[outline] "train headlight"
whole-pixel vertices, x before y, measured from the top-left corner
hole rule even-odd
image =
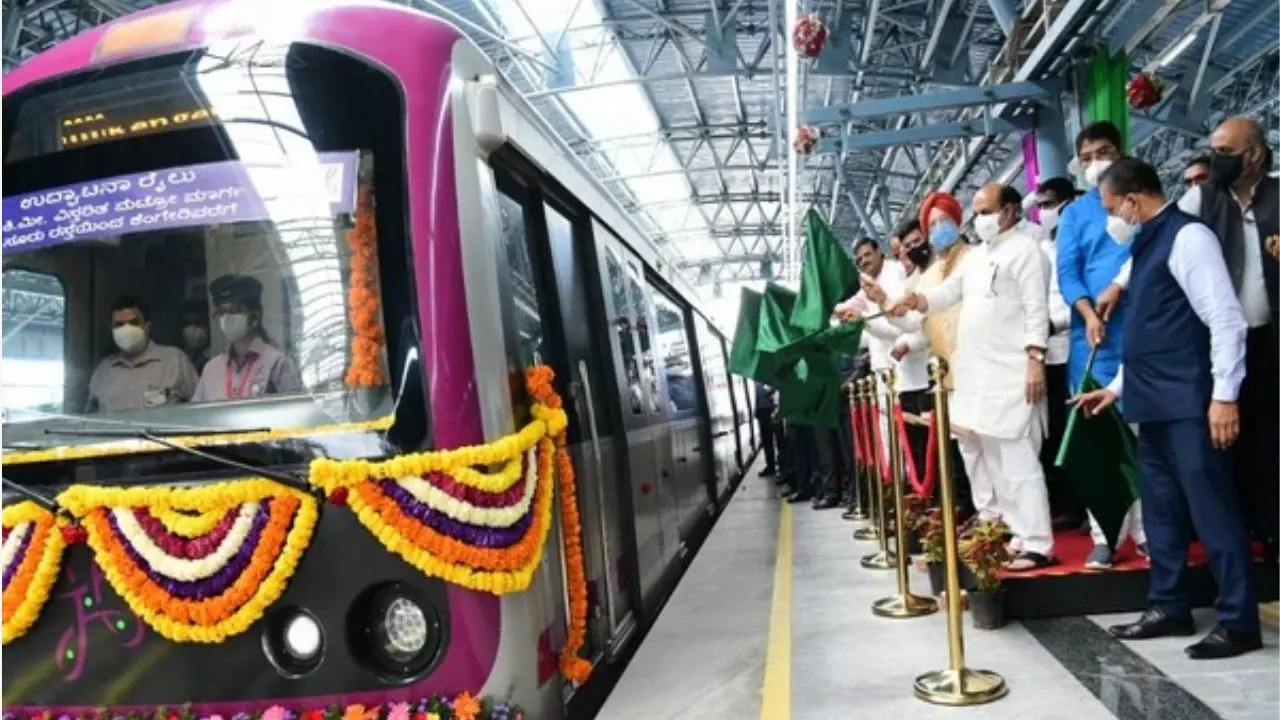
[[[398,683],[409,682],[425,674],[442,656],[444,640],[443,624],[439,611],[409,584],[392,582],[375,586],[362,593],[348,612],[348,637],[354,657],[385,680]]]
[[[262,643],[264,653],[269,661],[283,677],[293,679],[303,677],[318,668],[324,658],[325,646],[325,636],[323,627],[315,615],[306,609],[292,606],[274,609],[268,616],[263,630]]]

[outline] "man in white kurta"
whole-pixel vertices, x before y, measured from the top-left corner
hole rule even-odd
[[[1021,195],[1010,187],[990,183],[977,193],[973,202],[975,232],[983,242],[963,268],[929,291],[909,294],[890,306],[890,314],[901,315],[910,310],[941,311],[962,301],[953,364],[955,387],[951,414],[955,424],[973,433],[973,461],[986,471],[980,474],[991,488],[973,487],[974,496],[993,491],[999,513],[1013,533],[1011,570],[1026,570],[1053,565],[1053,538],[1049,504],[1039,452],[1047,425],[1045,398],[1045,352],[1048,336],[1048,271],[1038,244],[1020,225]]]

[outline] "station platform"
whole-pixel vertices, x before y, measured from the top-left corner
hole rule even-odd
[[[1272,720],[1280,716],[1280,653],[1274,604],[1263,609],[1265,649],[1223,661],[1191,661],[1181,650],[1194,639],[1176,638],[1123,644],[1107,635],[1105,626],[1135,617],[1132,613],[1015,620],[999,630],[974,630],[965,614],[966,665],[1000,672],[1010,687],[1009,695],[991,704],[964,708],[932,706],[913,696],[914,677],[947,665],[945,611],[925,617],[899,620],[878,618],[869,611],[873,601],[896,592],[895,573],[861,568],[857,559],[873,551],[873,544],[850,539],[854,524],[841,519],[839,510],[815,511],[806,504],[788,506],[777,498],[772,482],[749,473],[596,718],[600,720],[743,720],[808,720],[968,718],[1023,720],[1189,719]],[[1205,632],[1213,625],[1210,609],[1196,610],[1198,627]],[[927,576],[911,573],[916,593],[928,594]]]

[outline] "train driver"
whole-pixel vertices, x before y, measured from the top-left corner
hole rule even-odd
[[[186,401],[191,397],[196,385],[196,371],[187,357],[180,349],[154,342],[150,336],[150,309],[146,301],[134,296],[120,296],[110,307],[113,339],[119,351],[103,359],[91,376],[86,412],[107,412],[139,409]]]
[[[303,386],[295,365],[278,349],[274,347],[262,326],[261,283],[253,277],[228,274],[217,278],[210,286],[210,293],[215,309],[214,314],[221,330],[228,342],[227,350],[210,359],[204,367],[192,402],[206,402],[259,397],[265,395],[290,393],[302,390]]]

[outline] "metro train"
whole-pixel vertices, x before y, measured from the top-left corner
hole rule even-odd
[[[555,672],[569,605],[557,528],[528,589],[499,596],[430,577],[381,545],[349,508],[321,503],[313,537],[282,593],[246,630],[196,643],[169,639],[118,594],[94,551],[72,533],[47,601],[30,626],[10,639],[10,594],[5,590],[4,710],[79,715],[101,707],[137,712],[188,705],[196,715],[260,713],[270,705],[379,704],[466,690],[518,703],[535,719],[592,713],[660,609],[756,452],[749,383],[728,373],[726,338],[652,242],[476,46],[451,24],[416,10],[374,0],[191,0],[160,5],[86,31],[15,68],[4,81],[4,503],[60,497],[65,488],[199,487],[244,477],[296,478],[316,459],[373,459],[481,444],[512,433],[528,417],[530,400],[519,378],[533,364],[552,367],[568,419],[568,446],[576,471],[589,605],[585,657],[595,669],[580,687]],[[146,367],[159,368],[133,401],[108,386]],[[258,384],[251,366],[265,346],[278,351],[282,372]],[[6,520],[5,584],[24,552]],[[127,325],[145,329],[147,350],[131,352],[116,331]],[[378,333],[357,317],[373,286]],[[198,516],[175,512],[163,527],[200,523]],[[107,528],[144,527],[116,511]],[[381,380],[351,385],[354,370]]]

